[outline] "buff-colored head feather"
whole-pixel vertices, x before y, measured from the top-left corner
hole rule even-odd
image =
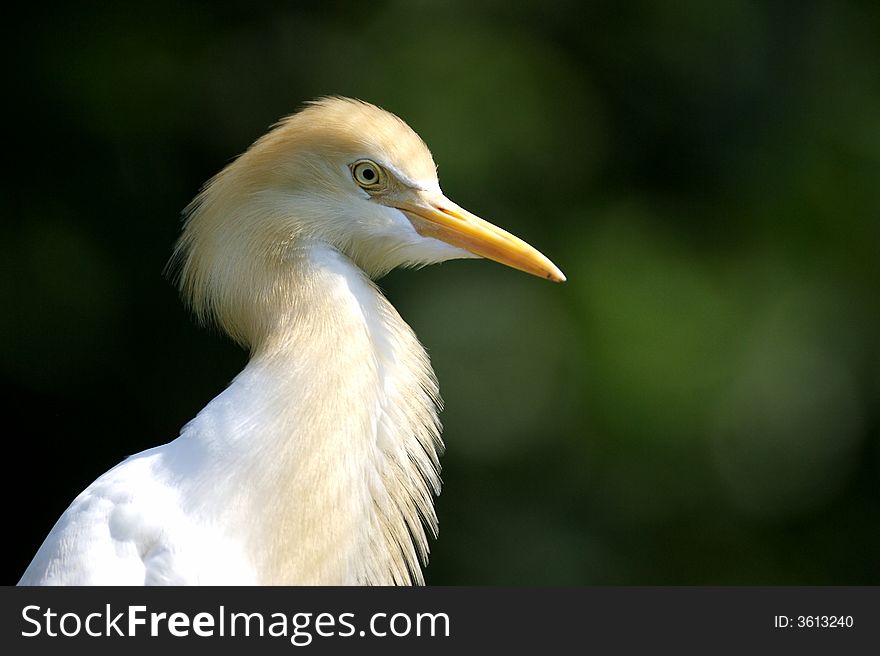
[[[307,104],[304,109],[284,119],[212,179],[185,210],[185,225],[169,266],[175,271],[183,297],[202,322],[215,323],[240,343],[252,345],[268,332],[276,303],[288,303],[284,272],[297,250],[313,238],[330,243],[356,262],[367,274],[376,278],[396,266],[418,266],[426,263],[396,251],[394,242],[373,227],[349,181],[346,167],[353,159],[368,158],[386,163],[401,178],[422,188],[438,187],[435,162],[423,140],[400,118],[371,104],[347,98],[327,97]]]

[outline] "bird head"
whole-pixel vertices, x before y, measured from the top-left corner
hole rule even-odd
[[[397,267],[416,267],[458,258],[484,257],[559,283],[566,278],[553,263],[527,243],[456,205],[441,192],[432,155],[420,137],[398,117],[373,105],[353,99],[334,97],[308,103],[303,110],[286,118],[207,183],[185,212],[186,222],[172,259],[184,295],[201,319],[215,320],[236,340],[251,344],[268,320],[255,304],[282,303],[284,271],[310,245],[320,241],[340,251],[374,279]]]

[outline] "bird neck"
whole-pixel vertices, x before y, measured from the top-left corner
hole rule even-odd
[[[215,522],[249,527],[247,553],[252,553],[259,583],[310,584],[398,584],[422,581],[419,560],[427,560],[427,530],[437,531],[431,493],[439,493],[439,433],[437,384],[426,354],[409,327],[368,278],[351,261],[330,246],[313,243],[297,249],[291,257],[287,280],[289,307],[278,308],[274,325],[253,349],[250,362],[223,393],[213,400],[185,430],[181,439],[208,455],[197,460],[209,463],[201,484],[206,497],[224,500]]]

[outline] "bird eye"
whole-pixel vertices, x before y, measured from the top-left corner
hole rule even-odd
[[[369,160],[362,160],[355,162],[352,166],[352,174],[357,184],[362,187],[369,188],[375,187],[379,183],[381,176],[381,169],[376,163]]]

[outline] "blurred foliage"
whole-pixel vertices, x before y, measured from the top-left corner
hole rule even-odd
[[[431,352],[447,405],[441,529],[426,576],[433,584],[880,584],[880,13],[870,1],[711,2],[411,2],[359,3],[64,3],[7,25],[10,155],[4,175],[0,355],[8,468],[28,478],[4,477],[15,534],[4,582],[15,582],[52,523],[78,491],[126,455],[168,440],[242,367],[246,356],[232,344],[193,325],[161,272],[179,227],[178,214],[203,182],[280,117],[321,93],[359,96],[402,115],[431,144],[448,195],[537,245],[565,270],[570,282],[558,287],[485,262],[454,262],[416,272],[393,272],[381,284]]]

